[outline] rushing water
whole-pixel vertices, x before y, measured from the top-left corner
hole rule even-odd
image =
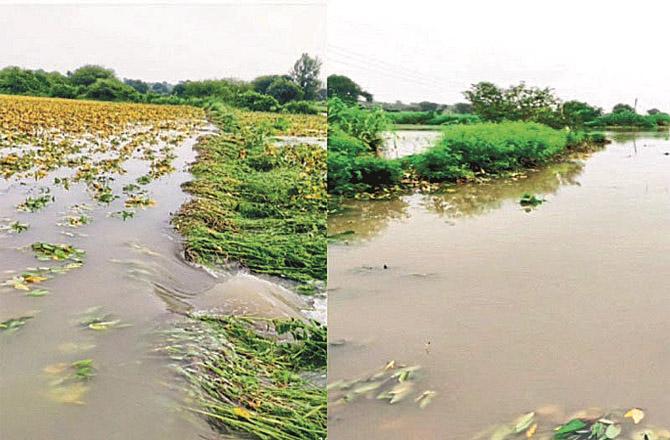
[[[593,406],[609,408],[643,407],[652,423],[670,426],[670,351],[668,343],[670,297],[670,142],[664,134],[614,134],[615,143],[583,160],[555,165],[519,179],[453,187],[452,192],[436,195],[413,194],[388,201],[351,201],[343,212],[330,218],[330,234],[349,232],[348,241],[329,246],[329,382],[349,381],[368,376],[390,362],[422,367],[414,377],[413,394],[397,403],[362,396],[344,404],[331,390],[329,436],[333,439],[469,439],[485,428],[546,405],[566,414]],[[546,202],[527,213],[517,201],[526,192],[545,196]],[[413,399],[426,389],[437,393],[423,410]]]
[[[178,188],[191,177],[185,170],[194,157],[192,146],[196,139],[191,139],[176,149],[175,172],[145,186],[157,206],[136,212],[135,217],[126,221],[107,214],[124,208],[122,198],[107,206],[95,205],[81,184],[68,190],[53,186],[54,203],[36,213],[20,213],[14,208],[41,184],[0,180],[0,217],[30,224],[30,229],[20,234],[0,232],[0,283],[29,267],[49,265],[37,261],[28,246],[34,242],[69,243],[86,251],[84,266],[40,284],[51,293],[41,297],[30,297],[8,286],[0,287],[0,321],[29,314],[35,316],[14,334],[0,333],[0,438],[4,440],[62,440],[85,439],[125,440],[182,440],[214,437],[206,423],[183,409],[187,395],[166,356],[154,351],[160,343],[160,331],[170,328],[170,321],[181,318],[177,313],[193,308],[217,308],[230,313],[248,313],[267,316],[298,316],[306,308],[314,317],[313,305],[278,284],[238,271],[215,273],[183,262],[180,240],[169,224],[170,217],[188,197]],[[97,373],[86,385],[89,392],[64,396],[54,384],[53,371],[61,364],[91,358]],[[81,313],[95,306],[122,324],[116,328],[95,331],[80,325]],[[84,203],[91,205],[91,223],[76,229],[59,226],[59,221],[71,206]],[[113,183],[114,192],[120,195],[121,187],[148,171],[143,161],[129,161],[126,174]],[[40,182],[52,182],[52,176]],[[62,235],[63,230],[74,236]]]

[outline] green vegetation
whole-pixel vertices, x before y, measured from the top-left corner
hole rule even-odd
[[[196,179],[184,186],[195,198],[184,205],[173,221],[186,239],[186,255],[190,260],[210,264],[238,262],[256,272],[280,276],[303,282],[325,279],[326,273],[326,154],[325,150],[307,145],[297,145],[282,149],[273,143],[268,136],[295,129],[287,119],[273,121],[262,114],[246,114],[218,106],[210,109],[212,120],[221,128],[221,134],[202,141],[197,147],[199,156],[191,171]],[[313,119],[295,119],[292,124],[307,123]],[[317,116],[299,116],[303,118],[320,118]]]
[[[532,122],[502,122],[454,126],[444,129],[442,137],[436,145],[423,153],[408,157],[404,160],[420,179],[434,182],[467,180],[478,174],[496,174],[540,166],[573,149],[587,145],[603,143],[604,137],[599,133],[591,135],[581,132],[572,132],[564,130],[557,130],[541,124]]]
[[[371,94],[363,90],[359,85],[349,78],[343,75],[330,75],[327,79],[327,95],[329,99],[334,98],[338,98],[348,104],[353,104],[358,101],[359,97],[363,97],[366,101],[371,102],[373,98]]]
[[[306,323],[294,320],[255,320],[250,318],[226,317],[205,313],[192,314],[181,330],[173,332],[168,351],[176,360],[186,362],[179,370],[192,386],[198,406],[193,411],[205,416],[211,424],[225,433],[242,432],[260,439],[326,439],[326,423],[327,393],[325,387],[308,381],[302,373],[317,371],[325,374],[327,348],[325,327],[314,322]]]
[[[243,81],[231,78],[181,82],[175,85],[165,83],[150,83],[135,79],[119,79],[113,70],[98,65],[86,65],[64,75],[58,72],[46,72],[42,70],[31,70],[13,66],[0,69],[0,94],[128,102],[159,104],[207,106],[214,102],[251,110],[296,113],[307,113],[314,114],[314,105],[293,104],[304,99],[310,102],[323,98],[325,94],[319,79],[321,64],[319,59],[303,54],[293,67],[289,75],[264,75],[250,82]]]
[[[632,128],[653,129],[665,127],[670,127],[670,115],[666,113],[657,110],[651,111],[646,115],[639,114],[631,107],[624,104],[619,104],[613,108],[612,112],[598,117],[587,123],[588,126],[601,127],[617,127]]]
[[[349,106],[338,98],[329,99],[328,120],[329,124],[328,143],[328,189],[331,194],[350,195],[361,192],[373,192],[378,191],[388,186],[399,184],[403,173],[399,162],[386,159],[380,156],[383,141],[382,133],[390,127],[383,110],[378,108],[371,110],[365,110],[355,106]]]
[[[470,124],[482,121],[479,116],[471,114],[441,113],[433,111],[404,111],[402,112],[387,112],[386,116],[393,124],[411,124],[434,125],[447,125]]]
[[[402,185],[425,181],[434,182],[455,182],[469,180],[481,174],[499,174],[543,165],[565,153],[591,145],[604,143],[606,139],[602,133],[567,130],[558,130],[537,122],[478,122],[478,116],[466,115],[472,123],[459,123],[444,127],[442,136],[435,146],[422,153],[400,159],[387,159],[381,156],[382,132],[389,129],[389,119],[393,120],[393,113],[387,113],[379,108],[365,109],[355,105],[348,105],[337,98],[329,100],[329,116],[328,189],[330,194],[350,196],[360,193],[373,193],[393,189]],[[432,112],[397,112],[396,120],[416,122],[431,121],[426,116],[435,117]]]

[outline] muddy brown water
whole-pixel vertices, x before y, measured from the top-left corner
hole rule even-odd
[[[326,313],[322,305],[315,311],[312,303],[293,294],[286,286],[236,270],[212,272],[183,262],[181,240],[169,224],[170,217],[189,196],[180,191],[180,184],[192,178],[185,170],[195,157],[193,150],[194,137],[176,149],[175,167],[178,171],[145,186],[157,206],[136,212],[135,218],[124,221],[107,213],[123,209],[123,197],[108,206],[97,206],[81,185],[75,185],[68,191],[51,186],[56,201],[37,213],[19,213],[14,207],[40,186],[49,186],[53,175],[37,183],[29,181],[0,180],[0,218],[30,223],[30,230],[20,234],[0,233],[0,283],[29,267],[51,265],[36,260],[30,249],[17,250],[34,242],[69,243],[86,251],[83,267],[55,277],[41,284],[51,294],[41,297],[30,297],[10,287],[0,287],[0,321],[27,314],[35,316],[14,334],[0,333],[0,438],[4,440],[70,440],[74,439],[137,440],[198,439],[215,437],[203,420],[183,409],[188,405],[188,396],[167,357],[154,351],[161,343],[161,333],[186,310],[193,308],[216,308],[228,313],[246,313],[259,316],[297,316],[304,311],[317,319]],[[55,378],[44,371],[47,366],[91,358],[97,375],[87,383],[89,390],[76,405],[53,400],[50,383]],[[92,307],[98,307],[131,326],[98,331],[81,327],[77,315]],[[92,222],[76,230],[56,225],[70,206],[82,203],[92,205]],[[120,194],[122,186],[147,172],[146,164],[131,160],[126,167],[130,172],[112,184],[116,194]],[[61,231],[73,233],[74,237],[64,236]]]
[[[408,365],[421,365],[412,396],[392,405],[380,400],[360,398],[348,403],[330,401],[329,439],[468,439],[484,429],[545,405],[556,405],[567,414],[589,407],[618,408],[643,407],[651,423],[670,426],[670,350],[668,331],[670,309],[670,143],[667,133],[641,134],[616,133],[610,146],[582,160],[550,166],[523,179],[458,186],[452,192],[435,195],[412,194],[388,201],[352,201],[345,204],[345,210],[329,219],[330,234],[350,232],[348,240],[329,246],[329,383],[365,377],[391,360]],[[526,213],[517,202],[526,191],[546,197],[546,203]],[[425,389],[437,392],[430,405],[421,410],[413,399]]]

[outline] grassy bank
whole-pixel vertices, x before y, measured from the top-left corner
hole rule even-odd
[[[325,387],[311,382],[302,375],[307,371],[325,373],[327,348],[325,327],[312,323],[293,321],[272,321],[218,316],[210,314],[195,314],[184,326],[173,333],[167,350],[182,366],[180,370],[192,386],[195,405],[191,410],[204,416],[212,426],[223,433],[240,432],[250,434],[252,438],[281,440],[326,438],[326,417],[327,394]]]
[[[230,110],[223,107],[210,108],[211,119],[220,130],[219,134],[205,139],[197,145],[198,159],[191,169],[194,180],[185,185],[185,190],[193,196],[192,200],[183,206],[174,219],[174,223],[184,237],[187,259],[206,264],[220,264],[239,263],[255,272],[278,276],[302,282],[324,280],[326,275],[326,153],[324,149],[308,145],[278,146],[270,137],[283,134],[316,136],[325,132],[325,118],[317,116],[265,114]]]
[[[340,103],[335,102],[337,112],[332,117],[329,113],[328,190],[332,196],[378,195],[416,186],[426,182],[453,183],[471,180],[480,175],[496,175],[540,166],[577,150],[588,149],[606,142],[605,136],[600,133],[551,128],[543,124],[532,122],[471,123],[447,126],[442,129],[442,136],[435,146],[422,153],[399,159],[387,159],[382,156],[380,143],[381,131],[387,128],[389,115],[380,111],[376,113],[352,108],[342,111]]]
[[[604,137],[598,133],[577,132],[553,129],[542,124],[529,122],[504,122],[500,123],[482,123],[445,129],[441,138],[436,145],[425,152],[402,159],[405,168],[412,171],[419,179],[434,182],[454,182],[472,179],[478,174],[497,174],[541,166],[572,150],[591,144],[599,144],[605,141]]]

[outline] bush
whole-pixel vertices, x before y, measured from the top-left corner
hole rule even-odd
[[[252,91],[247,91],[238,95],[236,105],[253,111],[264,111],[268,112],[275,111],[279,108],[280,104],[274,97]]]
[[[373,151],[377,151],[383,144],[383,138],[382,133],[390,128],[390,124],[385,112],[381,108],[377,107],[370,110],[366,110],[362,109],[356,105],[349,106],[338,98],[333,98],[328,101],[328,121],[329,125],[337,125],[341,130],[354,137],[362,141]]]
[[[328,151],[328,190],[333,194],[352,194],[358,192],[371,192],[379,190],[385,187],[399,184],[403,173],[400,161],[387,159],[368,154],[354,156],[335,151]]]
[[[343,153],[352,156],[368,153],[370,153],[370,149],[364,142],[345,132],[338,126],[329,126],[328,141],[328,150],[331,151]]]
[[[423,153],[406,159],[407,163],[412,166],[420,177],[433,181],[456,180],[469,177],[478,172],[495,173],[540,165],[566,149],[568,142],[568,132],[550,128],[541,124],[529,122],[505,122],[501,123],[483,123],[453,126],[446,129],[437,145]]]
[[[670,126],[670,116],[668,113],[660,112],[654,112],[656,113],[652,113],[647,116],[644,117],[649,120],[657,126]]]
[[[76,98],[78,92],[77,88],[67,84],[54,84],[51,88],[49,93],[51,97],[64,98],[72,99]]]
[[[92,85],[87,88],[84,97],[88,99],[107,101],[138,101],[140,96],[135,89],[115,79],[97,79]]]
[[[285,104],[282,108],[282,110],[288,113],[299,114],[313,114],[311,115],[319,114],[319,109],[312,102],[308,101],[293,101]]]
[[[280,104],[284,104],[290,101],[302,100],[304,94],[303,90],[296,84],[290,80],[280,77],[273,81],[267,89],[267,93],[275,98]]]
[[[624,109],[604,115],[596,119],[587,125],[592,126],[611,126],[630,127],[653,128],[657,125],[656,123],[655,116],[645,116]]]

